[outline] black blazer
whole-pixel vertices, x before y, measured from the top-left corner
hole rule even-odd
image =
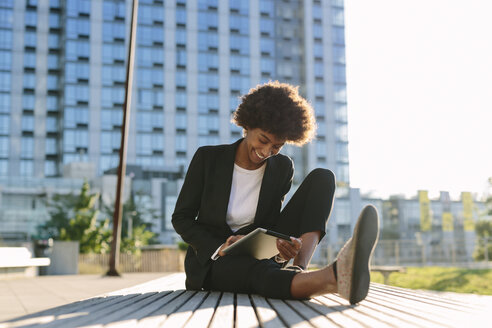
[[[234,234],[226,222],[226,216],[231,188],[236,150],[243,138],[230,145],[205,146],[199,148],[191,161],[172,216],[172,223],[177,233],[190,245],[185,258],[186,284],[187,289],[200,290],[202,287],[211,263],[211,256],[225,241],[229,236]],[[261,186],[254,223],[237,231],[236,234],[245,234],[253,230],[257,227],[272,228],[278,219],[284,197],[291,187],[294,170],[293,161],[287,156],[280,154],[267,159],[267,164]]]

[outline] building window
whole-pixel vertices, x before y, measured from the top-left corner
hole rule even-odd
[[[88,103],[89,101],[89,89],[87,85],[67,85],[65,88],[65,104],[68,105],[76,105],[79,103]]]
[[[56,176],[57,174],[56,161],[52,161],[46,160],[45,163],[44,175],[47,176]]]
[[[12,18],[13,16],[13,12],[12,10],[0,8],[0,28],[12,28],[12,24],[13,20]],[[2,1],[2,8],[8,5],[3,3],[5,1]],[[12,6],[9,7],[12,8]]]
[[[67,40],[66,45],[66,60],[73,60],[75,61],[82,57],[83,58],[90,58],[90,45],[88,41],[74,40]],[[115,52],[123,58],[125,54],[123,45],[117,48],[119,49],[115,49]],[[105,57],[105,51],[108,45],[103,45],[103,61]],[[111,59],[111,63],[113,62]]]
[[[30,137],[22,137],[21,140],[21,158],[33,158],[34,146],[34,138]]]
[[[8,174],[8,160],[0,160],[0,176],[7,176]]]
[[[12,31],[10,30],[4,30],[0,29],[0,49],[6,49],[11,50],[12,46]],[[0,17],[0,22],[2,22],[2,20]],[[1,9],[0,11],[1,13]]]
[[[67,0],[66,6],[67,16],[72,17],[77,17],[82,15],[87,16],[90,14],[90,0]]]
[[[59,67],[59,55],[55,54],[49,54],[47,59],[47,63],[48,69],[58,69]]]
[[[25,73],[23,77],[23,87],[26,89],[34,89],[36,84],[36,78],[35,74],[31,73]]]
[[[218,49],[218,37],[217,33],[203,32],[198,32],[198,50],[201,51],[213,51]]]
[[[33,174],[33,161],[31,160],[21,160],[20,163],[20,175],[23,176],[32,176]]]
[[[335,132],[337,139],[337,141],[348,142],[348,132],[347,125],[345,124],[341,124],[336,126]]]
[[[55,155],[58,153],[57,148],[57,139],[55,138],[46,138],[45,145],[45,154],[48,155]]]
[[[10,92],[11,80],[11,76],[10,72],[4,72],[0,71],[0,92],[3,91],[5,91]]]
[[[0,113],[10,113],[10,105],[11,107],[10,98],[10,94],[6,93],[0,93]]]
[[[230,29],[231,33],[237,33],[245,35],[249,35],[249,17],[236,15],[235,16],[234,14],[229,16],[229,21]]]
[[[331,8],[332,20],[333,25],[340,26],[344,26],[344,10],[341,8]]]
[[[10,70],[12,66],[12,60],[11,52],[7,51],[0,51],[0,70]],[[32,66],[29,67],[35,67],[35,53],[34,56],[34,64],[33,66],[31,58],[28,58],[28,61],[29,59]]]
[[[215,32],[218,28],[218,14],[215,12],[200,12],[198,15],[198,26],[200,30],[206,30],[204,31],[211,30],[215,30]]]
[[[25,26],[28,27],[36,27],[37,23],[37,13],[34,11],[30,11],[30,10],[25,12]]]
[[[345,48],[343,47],[337,46],[333,46],[333,59],[334,63],[343,64],[345,64],[346,63],[345,58]]]
[[[186,153],[187,147],[187,136],[184,134],[177,134],[175,137],[175,148],[176,152],[182,152]]]
[[[0,135],[8,135],[10,131],[10,116],[8,115],[0,115]]]
[[[342,27],[332,26],[332,37],[333,43],[341,45],[345,45],[344,28]]]
[[[23,115],[21,121],[21,127],[22,131],[34,132],[34,116],[30,115]]]
[[[10,142],[9,137],[5,136],[1,136],[0,139],[0,157],[4,158],[8,158],[9,156],[9,144]]]
[[[70,18],[66,20],[66,34],[67,38],[73,39],[77,39],[79,36],[83,36],[88,37],[90,34],[90,21],[86,19],[80,19]],[[104,35],[105,29],[103,29],[103,38],[104,40]]]

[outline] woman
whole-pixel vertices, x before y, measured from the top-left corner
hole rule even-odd
[[[233,122],[244,129],[244,138],[230,145],[207,146],[199,148],[192,159],[173,213],[172,222],[178,234],[190,245],[185,259],[186,289],[197,290],[201,289],[260,294],[266,297],[302,299],[335,291],[354,304],[365,298],[369,284],[369,259],[376,242],[378,233],[378,222],[377,213],[372,205],[364,208],[354,230],[354,235],[339,253],[336,262],[320,270],[307,272],[306,268],[318,243],[325,234],[326,223],[331,211],[335,189],[335,177],[331,171],[324,169],[314,169],[304,180],[285,207],[281,209],[284,198],[291,187],[294,171],[292,159],[279,153],[285,143],[301,146],[313,138],[315,130],[315,121],[312,108],[293,85],[271,82],[252,89],[242,100],[235,112]],[[292,236],[291,241],[277,240],[278,255],[271,259],[258,260],[250,256],[225,255],[223,249],[258,227],[266,228]],[[287,262],[292,259],[293,266],[284,268]]]

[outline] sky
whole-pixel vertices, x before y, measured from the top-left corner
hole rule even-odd
[[[440,191],[450,191],[452,198],[458,198],[461,191],[469,191],[481,196],[488,188],[488,180],[492,173],[492,0],[370,0],[345,0],[345,8],[349,150],[351,186],[381,197],[396,194],[415,196],[418,190],[428,190],[431,197],[437,197]]]

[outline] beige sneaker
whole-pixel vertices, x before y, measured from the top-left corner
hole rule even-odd
[[[349,301],[352,305],[364,300],[367,295],[370,281],[370,270],[369,266],[370,258],[373,252],[378,239],[379,227],[379,222],[377,210],[374,206],[368,205],[363,209],[355,226],[353,235],[346,243],[340,251],[336,260],[338,294]]]

